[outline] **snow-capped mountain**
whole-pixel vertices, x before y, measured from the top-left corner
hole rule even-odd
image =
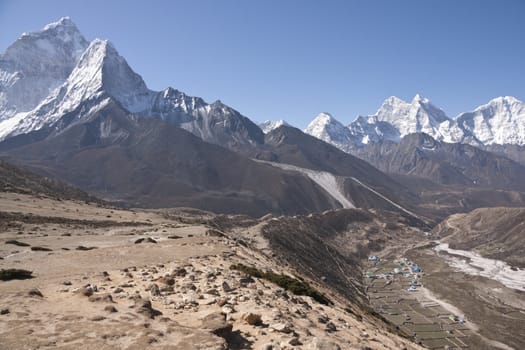
[[[424,98],[417,94],[410,103],[404,101],[394,96],[387,98],[383,103],[375,115],[364,117],[360,116],[348,126],[358,145],[362,145],[383,140],[387,140],[398,142],[405,136],[414,133],[425,133],[440,141],[451,142],[457,142],[463,139],[464,133],[462,129],[440,109],[436,107],[426,98]]]
[[[417,94],[410,103],[404,101],[395,97],[391,97],[385,100],[385,101],[375,115],[378,121],[388,123],[398,130],[400,138],[413,133],[425,133],[436,139],[448,142],[458,142],[463,136],[462,131],[454,126],[454,122],[440,109],[431,104],[429,100]],[[393,141],[399,141],[399,139],[393,139]]]
[[[82,55],[78,63],[64,83],[54,91],[32,111],[19,121],[7,136],[30,132],[46,126],[51,126],[66,114],[75,111],[78,119],[95,108],[105,98],[112,97],[120,103],[131,112],[136,112],[147,107],[152,97],[142,79],[129,68],[125,61],[116,51],[108,41],[94,39]],[[80,108],[82,104],[84,108]]]
[[[335,146],[348,153],[353,146],[354,138],[350,130],[328,113],[320,113],[312,120],[304,131],[306,133]]]
[[[256,145],[264,142],[264,134],[282,125],[289,125],[285,121],[266,122],[258,126],[235,110],[219,101],[209,104],[201,98],[189,96],[171,87],[161,91],[150,90],[139,74],[135,73],[110,42],[98,39],[88,42],[69,18],[65,17],[54,23],[48,25],[38,32],[24,34],[0,55],[0,140],[48,127],[57,132],[73,123],[81,122],[83,118],[104,106],[110,99],[117,102],[129,112],[139,116],[159,118],[188,130],[206,141],[241,150],[245,145]],[[395,97],[387,98],[374,115],[361,116],[346,127],[327,113],[321,113],[308,125],[305,132],[334,145],[348,153],[353,149],[384,140],[399,142],[404,136],[414,133],[425,133],[439,141],[468,143],[479,146],[494,144],[525,145],[525,110],[524,103],[512,97],[502,97],[452,119],[427,99],[417,95],[409,103]]]
[[[436,126],[443,122],[448,121],[448,117],[440,110],[432,106],[429,100],[420,97],[420,95],[416,95],[410,104],[396,97],[390,97],[386,99],[378,111],[375,116],[378,121],[386,122],[392,125],[398,130],[401,137],[408,134],[418,132],[425,132],[435,137],[436,131]]]
[[[264,138],[262,131],[255,124],[235,110],[219,101],[209,104],[200,98],[188,96],[172,87],[159,92],[148,89],[141,76],[136,74],[108,40],[95,39],[88,44],[70,19],[64,18],[57,22],[46,26],[41,32],[30,34],[31,40],[24,40],[29,35],[24,35],[3,54],[0,66],[6,71],[15,64],[3,58],[13,56],[12,49],[21,41],[25,41],[24,48],[34,60],[26,66],[39,65],[38,56],[33,56],[33,51],[39,52],[39,47],[44,45],[50,59],[56,66],[52,70],[58,71],[51,85],[50,79],[40,79],[47,89],[36,96],[33,104],[28,104],[26,109],[17,109],[14,114],[2,112],[0,122],[0,140],[16,135],[38,130],[44,127],[62,128],[81,120],[107,103],[108,98],[115,100],[131,113],[147,117],[157,117],[179,126],[193,133],[206,141],[234,148],[240,145],[262,143]],[[20,89],[13,81],[13,74],[1,73],[4,94],[0,96],[5,110],[12,110],[21,95],[17,93]],[[67,122],[57,123],[67,114]],[[42,37],[46,38],[45,45],[40,42]],[[28,92],[31,81],[26,84]]]
[[[511,96],[505,96],[496,98],[470,112],[460,114],[456,120],[460,128],[466,131],[484,145],[499,144],[506,144],[525,145],[525,103]]]
[[[346,127],[332,117],[328,118],[316,117],[307,128],[305,132],[332,144],[347,152],[356,147],[383,140],[388,140],[397,142],[406,135],[421,132],[426,133],[439,140],[450,142],[457,142],[463,138],[463,131],[440,109],[432,105],[428,99],[416,95],[410,103],[404,101],[396,97],[389,97],[383,103],[375,115],[359,116],[356,120]]]
[[[363,145],[384,140],[400,140],[400,134],[399,130],[391,124],[385,121],[380,121],[377,116],[367,116],[369,117],[360,116],[348,126],[355,145]]]
[[[396,97],[389,97],[383,103],[376,114],[368,116],[360,116],[346,127],[332,117],[316,117],[309,125],[305,132],[334,145],[344,151],[349,152],[368,144],[385,140],[398,142],[405,136],[415,133],[424,133],[439,141],[451,143],[465,143],[477,146],[486,146],[492,144],[502,144],[525,145],[525,104],[514,97],[499,97],[480,107],[471,112],[461,114],[454,119],[450,118],[440,109],[431,104],[429,100],[417,94],[410,103],[404,101]]]
[[[279,127],[284,125],[285,126],[290,126],[287,122],[281,119],[273,121],[271,120],[267,120],[260,124],[259,125],[259,126],[263,132],[264,133],[266,134]]]
[[[5,52],[0,54],[0,137],[5,134],[5,130],[12,127],[45,98],[64,82],[71,73],[78,61],[81,55],[88,46],[88,42],[78,30],[74,24],[67,16],[56,22],[48,25],[38,32],[25,33],[11,45],[7,48]]]

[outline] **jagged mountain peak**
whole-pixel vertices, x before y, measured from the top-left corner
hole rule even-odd
[[[281,119],[273,121],[271,120],[267,120],[260,124],[259,125],[259,126],[263,132],[264,133],[266,134],[270,132],[275,129],[279,128],[281,126],[290,126],[285,120]]]
[[[344,125],[337,120],[330,114],[325,112],[321,112],[311,121],[305,130],[305,132],[312,135],[317,137],[322,135],[326,133],[329,128],[331,132],[332,131],[339,131],[345,129]]]
[[[432,104],[429,99],[425,98],[418,94],[416,94],[410,103],[404,101],[395,97],[391,97],[385,100],[375,115],[377,121],[390,123],[399,133],[398,137],[402,137],[409,134],[419,132],[424,132],[438,139],[444,139],[451,142],[458,132],[454,129],[454,136],[452,136],[447,128],[452,124],[451,120],[445,113],[445,112]],[[393,141],[398,141],[398,138]]]
[[[512,96],[501,96],[495,98],[491,100],[486,104],[480,106],[475,109],[476,110],[480,110],[488,108],[501,108],[499,109],[507,108],[511,108],[514,106],[523,106],[524,104],[525,103],[516,98]]]
[[[176,98],[180,97],[184,98],[189,96],[185,94],[185,93],[175,88],[171,87],[166,87],[162,92],[162,96],[165,98]]]
[[[90,66],[96,69],[101,68],[105,64],[112,60],[120,64],[127,65],[126,60],[121,56],[119,54],[115,47],[109,40],[96,38],[89,43],[89,45],[80,58],[79,63],[76,67],[83,67]]]
[[[81,89],[82,99],[89,98],[90,94],[94,94],[102,90],[117,100],[127,109],[131,112],[136,113],[146,110],[152,99],[152,94],[148,89],[141,76],[134,72],[123,57],[118,52],[112,43],[108,40],[94,39],[84,53],[75,69],[68,80],[68,83],[77,90]]]
[[[53,59],[55,65],[66,64],[72,68],[89,43],[81,33],[77,27],[69,17],[63,17],[58,21],[47,25],[39,31],[24,33],[11,45],[7,48],[3,55],[3,60],[15,59],[19,61],[17,67],[23,67],[28,63],[35,63],[29,62],[22,56],[28,56],[32,60],[37,57],[41,62],[47,58]]]
[[[314,119],[315,120],[313,121],[329,123],[336,122],[338,121],[329,113],[325,112],[320,112]]]
[[[353,141],[352,135],[349,129],[336,119],[329,113],[322,112],[315,117],[308,125],[304,132],[324,141],[330,143],[348,152],[348,147]]]
[[[52,37],[62,40],[66,42],[75,40],[81,38],[85,40],[75,23],[71,19],[70,17],[61,17],[58,21],[45,25],[42,29],[38,31],[30,32],[23,33],[19,39],[35,38]]]
[[[57,29],[55,28],[64,27],[75,27],[76,29],[76,26],[69,16],[65,16],[61,18],[58,21],[50,23],[45,26],[44,25],[43,31]]]
[[[305,132],[312,135],[317,137],[325,134],[329,128],[331,132],[337,131],[339,132],[345,128],[345,126],[330,114],[326,112],[321,112],[310,122],[305,130]]]
[[[76,65],[62,85],[51,93],[31,111],[18,120],[14,119],[8,120],[5,130],[0,123],[0,137],[3,138],[40,129],[52,125],[65,115],[72,112],[76,113],[74,120],[78,120],[83,116],[98,108],[98,104],[108,97],[112,98],[132,113],[143,111],[150,105],[153,95],[147,88],[142,78],[131,69],[124,58],[120,56],[115,48],[108,40],[93,39],[80,57]]]
[[[69,17],[63,17],[58,21],[47,25],[41,30],[28,33],[24,33],[0,55],[4,65],[7,61],[11,61],[11,68],[31,68],[36,69],[35,64],[35,58],[46,63],[46,58],[54,59],[54,65],[66,64],[72,68],[89,43]]]
[[[394,105],[401,104],[407,104],[407,102],[396,96],[390,96],[384,100],[383,103],[384,104]],[[416,96],[418,96],[417,94]]]
[[[412,102],[407,102],[395,96],[391,96],[384,100],[376,115],[380,117],[386,118],[388,113],[392,114],[392,117],[405,117],[404,113],[411,110],[413,111],[417,111],[417,109],[431,109],[433,110],[442,117],[446,119],[449,119],[443,111],[437,107],[433,105],[429,99],[420,95],[421,94],[416,94],[411,101]]]
[[[72,21],[64,18],[35,32],[25,33],[6,49],[4,53],[0,53],[0,122],[16,116],[20,113],[29,111],[34,108],[48,95],[65,81],[77,63],[83,51],[87,48],[89,43],[82,35]]]
[[[460,114],[456,119],[457,124],[463,129],[467,131],[478,142],[485,145],[498,144],[508,144],[525,145],[525,103],[512,96],[502,96],[494,99],[470,112]]]
[[[430,100],[427,98],[422,96],[418,93],[413,97],[412,102],[412,104],[417,103],[421,103],[425,104],[430,103]]]

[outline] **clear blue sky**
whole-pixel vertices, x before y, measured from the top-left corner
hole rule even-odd
[[[354,1],[260,0],[112,1],[108,0],[72,1],[50,0],[46,1],[0,0],[0,51],[4,51],[22,32],[37,30],[63,16],[70,16],[89,41],[96,37],[110,40],[138,74],[142,75],[149,87],[157,90],[171,86],[211,102],[219,98],[255,121],[283,118],[297,126],[304,127],[318,112],[327,111],[346,124],[358,115],[374,113],[385,98],[394,95],[409,101],[417,92],[427,97],[451,116],[478,106],[497,96],[510,95],[525,100],[525,0],[414,0]]]

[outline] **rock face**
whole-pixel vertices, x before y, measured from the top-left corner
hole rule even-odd
[[[88,121],[71,125],[65,130],[56,134],[52,131],[46,139],[10,149],[8,153],[19,162],[40,160],[46,167],[45,174],[63,179],[85,190],[107,196],[109,188],[113,200],[124,200],[142,206],[171,207],[177,206],[194,207],[219,212],[241,213],[259,216],[269,212],[288,213],[297,213],[330,209],[334,207],[330,197],[308,179],[299,174],[291,174],[267,165],[261,164],[228,150],[205,142],[184,130],[153,118],[139,118],[131,115],[116,102],[109,100],[106,106],[91,115]],[[32,168],[38,171],[39,166]]]
[[[388,197],[392,202],[402,203],[409,207],[418,200],[410,191],[391,178],[361,159],[344,152],[329,144],[291,127],[282,126],[265,135],[265,150],[254,152],[253,157],[262,160],[287,164],[306,169],[328,173],[335,177],[339,189],[344,195],[356,207],[365,207],[388,208],[392,210],[400,210],[383,199]],[[327,174],[316,174],[322,178],[320,182],[327,182]],[[381,193],[384,197],[378,196],[377,193]]]
[[[387,173],[417,176],[429,179],[438,184],[457,185],[472,187],[525,191],[525,167],[509,159],[466,144],[440,142],[425,134],[412,134],[404,137],[399,143],[384,141],[368,145],[357,151],[357,155],[379,169]]]

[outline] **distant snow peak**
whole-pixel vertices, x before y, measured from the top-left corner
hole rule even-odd
[[[350,130],[328,113],[323,112],[317,115],[307,127],[304,132],[324,141],[332,144],[346,152],[348,152],[353,144],[354,140],[353,136]]]
[[[443,110],[435,106],[426,98],[416,94],[410,103],[394,96],[388,97],[382,104],[375,115],[359,116],[344,130],[340,124],[328,114],[324,113],[318,116],[313,120],[305,131],[313,136],[330,143],[344,151],[348,152],[372,142],[387,140],[398,142],[405,136],[415,133],[424,133],[436,140],[452,143],[468,143],[476,146],[494,144],[510,144],[525,145],[525,104],[513,96],[504,96],[496,98],[470,112],[464,113],[453,119],[448,117]]]
[[[417,94],[416,94],[412,100],[412,104],[417,103],[430,103],[429,99],[424,97],[422,97],[419,93]]]
[[[66,16],[61,18],[57,21],[46,25],[42,30],[45,31],[51,30],[55,29],[59,27],[76,27],[76,26],[69,16]]]
[[[398,138],[401,138],[412,133],[424,132],[435,138],[451,142],[457,141],[452,138],[452,134],[443,128],[442,123],[448,124],[451,120],[442,110],[432,105],[429,99],[425,98],[418,94],[416,94],[410,103],[404,101],[395,97],[390,97],[385,100],[375,116],[378,121],[390,123],[398,132]],[[398,141],[399,139],[395,139],[392,141]],[[455,131],[454,135],[458,134]]]
[[[504,96],[493,99],[486,104],[478,107],[472,111],[460,114],[456,119],[458,125],[467,132],[480,143],[485,145],[496,144],[510,144],[525,145],[525,103],[514,97],[508,96]]]
[[[264,133],[266,134],[270,132],[275,129],[279,128],[281,126],[289,126],[289,124],[285,121],[282,119],[278,119],[280,120],[270,121],[272,120],[267,120],[259,125],[259,126],[263,132]]]
[[[347,128],[343,124],[336,120],[333,116],[326,112],[322,112],[317,115],[309,124],[305,130],[305,132],[320,139],[328,142],[333,141],[346,139],[348,132]]]
[[[234,146],[265,142],[262,130],[266,133],[282,125],[289,125],[282,120],[265,122],[258,127],[240,113],[218,100],[211,104],[198,97],[192,97],[172,88],[156,91],[149,90],[141,76],[134,72],[126,61],[109,41],[98,39],[87,42],[69,17],[64,17],[40,30],[21,36],[0,55],[0,139],[37,130],[45,126],[55,125],[66,113],[75,113],[74,117],[67,120],[79,120],[103,100],[109,98],[117,102],[129,112],[139,116],[157,117],[188,130],[208,142]],[[464,113],[453,120],[426,98],[417,93],[409,103],[395,96],[388,97],[374,115],[361,116],[349,125],[345,126],[328,113],[319,113],[305,129],[306,133],[332,144],[346,152],[369,143],[390,140],[397,142],[403,137],[412,133],[425,133],[437,140],[449,142],[467,142],[475,145],[506,144],[525,145],[525,104],[514,97],[504,96],[496,98],[470,112]]]

